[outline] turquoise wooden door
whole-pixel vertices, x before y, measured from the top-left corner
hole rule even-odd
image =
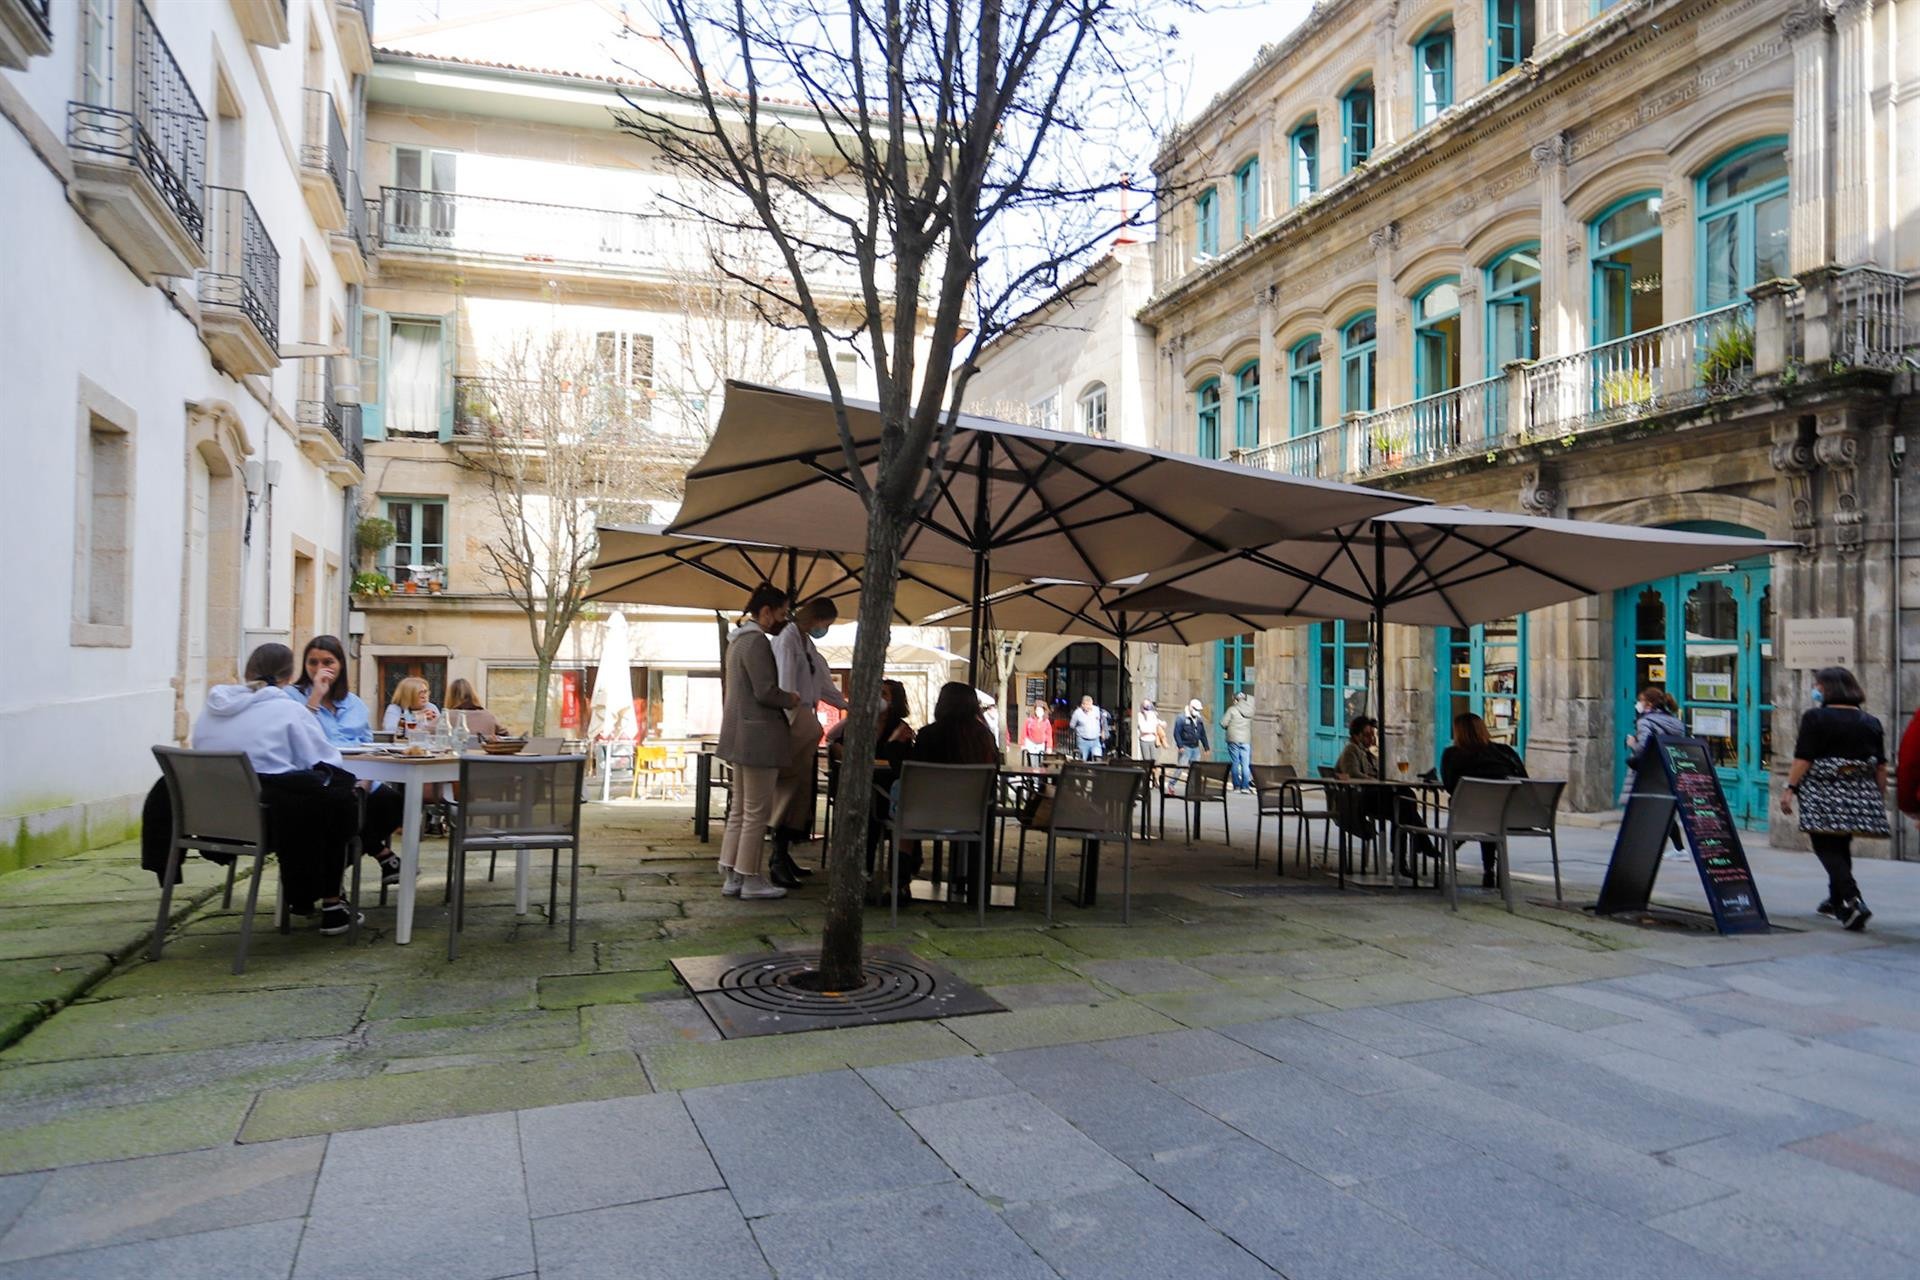
[[[1633,731],[1633,703],[1640,689],[1649,685],[1664,687],[1680,704],[1680,717],[1692,735],[1708,743],[1733,815],[1741,825],[1758,830],[1767,827],[1772,740],[1772,608],[1769,564],[1762,558],[1715,571],[1658,580],[1619,592],[1616,603],[1616,766],[1618,779],[1626,775],[1624,736]]]
[[[1527,673],[1527,619],[1520,615],[1476,625],[1468,629],[1440,628],[1436,631],[1435,708],[1436,722],[1432,767],[1437,768],[1442,751],[1453,742],[1453,717],[1466,712],[1481,715],[1494,741],[1511,746],[1524,756],[1526,747]]]
[[[1334,622],[1315,624],[1310,630],[1309,657],[1311,671],[1309,731],[1307,771],[1334,766],[1348,738],[1348,726],[1353,718],[1368,713],[1368,683],[1371,671],[1370,626],[1364,623]]]

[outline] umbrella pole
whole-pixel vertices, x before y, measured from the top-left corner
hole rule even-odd
[[[984,598],[987,593],[989,532],[987,524],[988,470],[991,446],[989,433],[981,432],[980,473],[977,480],[973,535],[974,558],[969,633],[968,683],[977,686],[980,666],[981,647],[984,641]]]
[[[1124,614],[1118,618],[1117,635],[1117,645],[1119,656],[1119,699],[1120,703],[1118,721],[1115,727],[1119,753],[1131,757],[1133,753],[1131,734],[1133,719],[1130,679],[1127,662],[1127,629]]]
[[[1374,602],[1372,646],[1375,664],[1373,714],[1379,724],[1377,730],[1379,745],[1377,766],[1380,779],[1386,779],[1387,737],[1385,723],[1386,712],[1384,675],[1385,551],[1383,526],[1377,520],[1373,523],[1374,541]]]

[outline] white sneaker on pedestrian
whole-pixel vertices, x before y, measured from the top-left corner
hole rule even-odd
[[[723,876],[729,875],[733,874],[733,868],[728,864],[723,861],[717,862],[717,871]]]
[[[761,875],[744,876],[737,895],[743,899],[776,899],[786,897],[788,891],[784,888],[775,885]]]
[[[722,889],[723,896],[734,897],[740,896],[744,879],[737,873],[728,867]]]

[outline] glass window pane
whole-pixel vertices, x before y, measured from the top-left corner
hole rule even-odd
[[[1429,320],[1458,311],[1460,303],[1458,281],[1441,281],[1424,292],[1416,304],[1416,317],[1423,320]]]
[[[1758,202],[1754,209],[1754,242],[1755,262],[1753,283],[1790,275],[1788,252],[1788,198],[1784,194]]]
[[[1706,183],[1706,202],[1709,207],[1715,207],[1746,192],[1756,190],[1772,183],[1787,180],[1788,174],[1785,147],[1773,147],[1750,153],[1722,166]]]
[[[1620,208],[1597,224],[1596,233],[1597,247],[1604,249],[1639,235],[1651,232],[1657,233],[1660,227],[1661,196],[1650,195]]]

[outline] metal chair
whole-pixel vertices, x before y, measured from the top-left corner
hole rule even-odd
[[[1557,845],[1557,809],[1562,794],[1567,784],[1565,780],[1515,779],[1520,785],[1507,815],[1507,836],[1543,837],[1549,840],[1553,870],[1556,902],[1563,900],[1560,866]]]
[[[1052,817],[1049,823],[1045,869],[1045,911],[1049,923],[1053,918],[1053,900],[1058,840],[1063,837],[1088,841],[1121,841],[1123,849],[1122,924],[1130,924],[1130,867],[1133,836],[1132,819],[1137,793],[1147,775],[1138,768],[1127,766],[1100,766],[1084,763],[1065,766],[1057,782]]]
[[[898,843],[904,839],[977,844],[975,888],[980,924],[985,925],[989,879],[989,855],[992,831],[991,811],[998,771],[994,764],[964,765],[908,761],[901,767],[899,800],[887,822],[891,925],[897,925],[899,889]]]
[[[1227,792],[1231,766],[1229,762],[1196,761],[1186,766],[1184,790],[1181,795],[1175,798],[1182,808],[1186,827],[1186,839],[1190,843],[1200,835],[1201,805],[1217,803],[1221,806],[1224,838],[1230,843],[1230,823],[1228,815]],[[1161,832],[1164,839],[1164,817],[1167,797],[1163,794],[1161,802]]]
[[[1253,864],[1256,869],[1265,816],[1276,816],[1276,852],[1277,874],[1284,874],[1284,832],[1287,818],[1301,808],[1297,790],[1297,771],[1292,765],[1273,765],[1253,764],[1251,768],[1256,798],[1256,837],[1253,849]]]
[[[571,856],[568,950],[576,945],[581,798],[585,759],[581,756],[518,756],[462,758],[459,782],[462,799],[449,840],[449,874],[454,890],[447,952],[450,961],[456,957],[458,936],[464,921],[466,856],[471,852],[520,852],[544,849],[552,851],[547,924],[556,927],[558,860],[562,848]]]
[[[1367,814],[1361,788],[1344,784],[1338,778],[1337,770],[1330,766],[1320,766],[1320,784],[1327,797],[1327,806],[1334,830],[1338,831],[1337,874],[1339,885],[1344,889],[1344,879],[1350,873],[1353,843],[1361,845],[1361,871],[1369,870],[1377,832],[1373,818]]]
[[[1455,788],[1445,827],[1408,824],[1399,828],[1404,836],[1426,835],[1435,839],[1444,849],[1429,856],[1444,858],[1449,908],[1457,911],[1458,848],[1467,841],[1495,844],[1499,885],[1507,910],[1512,913],[1514,905],[1507,849],[1509,814],[1514,800],[1525,784],[1519,781],[1466,778]]]

